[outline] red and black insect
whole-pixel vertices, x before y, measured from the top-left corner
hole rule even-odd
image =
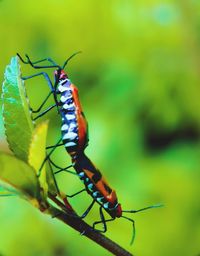
[[[48,148],[52,148],[51,152],[48,154],[43,163],[48,159],[58,170],[56,173],[63,171],[71,172],[68,169],[73,166],[77,174],[84,184],[86,188],[68,197],[73,197],[82,192],[85,191],[94,199],[88,208],[81,217],[82,218],[86,217],[96,201],[100,206],[99,210],[101,220],[93,223],[93,229],[98,223],[103,223],[103,230],[98,230],[105,233],[107,229],[106,223],[120,217],[124,218],[132,222],[134,231],[135,230],[134,221],[126,216],[123,216],[123,213],[134,213],[148,209],[158,207],[161,205],[155,205],[136,210],[122,210],[121,206],[118,202],[116,193],[108,184],[100,172],[84,153],[85,148],[88,144],[88,128],[86,119],[83,113],[78,94],[78,89],[69,81],[67,74],[63,71],[68,61],[76,54],[73,54],[69,59],[65,61],[64,65],[61,67],[49,58],[34,62],[31,62],[30,58],[26,55],[28,61],[24,61],[19,54],[18,56],[25,64],[29,64],[35,68],[58,68],[54,73],[55,77],[54,87],[47,73],[42,72],[22,79],[28,79],[36,76],[43,75],[47,81],[51,91],[50,93],[38,109],[37,111],[32,111],[35,113],[40,111],[46,102],[49,96],[53,93],[55,104],[44,111],[35,118],[36,119],[40,117],[56,106],[62,118],[62,128],[61,126],[62,137],[55,146],[46,147]],[[50,156],[57,147],[63,145],[64,145],[72,160],[72,165],[65,168],[61,168],[50,159]],[[48,61],[53,65],[47,66],[37,66],[36,64],[43,61]],[[106,220],[103,213],[103,209],[112,217]],[[133,242],[135,232],[133,231],[133,236],[131,242]],[[40,169],[41,170],[43,165],[42,165]]]
[[[131,241],[131,245],[133,243],[135,234],[135,227],[134,220],[128,217],[123,215],[123,213],[135,213],[149,209],[154,208],[160,207],[162,205],[154,205],[150,206],[137,210],[123,210],[120,203],[118,203],[118,199],[115,191],[109,185],[101,173],[84,153],[81,153],[75,161],[73,166],[80,178],[83,182],[86,188],[69,197],[72,197],[84,191],[88,191],[86,192],[94,199],[88,208],[81,217],[84,218],[89,212],[93,206],[95,202],[100,205],[99,212],[101,220],[93,223],[93,229],[97,230],[95,227],[98,224],[103,224],[103,230],[99,230],[97,231],[103,232],[107,232],[107,227],[106,223],[114,220],[121,217],[128,220],[128,221],[132,222],[133,228],[133,233]],[[111,219],[105,219],[103,211],[104,210],[110,215]]]
[[[88,126],[87,121],[83,112],[80,102],[78,94],[78,90],[74,84],[72,84],[64,70],[65,67],[70,59],[78,53],[75,53],[66,60],[62,67],[56,64],[52,59],[48,58],[33,62],[30,59],[26,54],[27,60],[28,61],[24,61],[21,56],[17,54],[23,63],[29,64],[36,69],[45,68],[57,68],[54,72],[54,78],[55,80],[53,85],[47,73],[45,72],[41,72],[27,77],[23,77],[24,80],[32,78],[38,76],[42,75],[47,81],[48,85],[50,89],[50,92],[37,110],[32,110],[33,113],[39,113],[52,93],[53,94],[55,102],[56,103],[49,107],[37,116],[34,120],[42,116],[52,109],[52,108],[57,107],[58,111],[61,116],[62,120],[62,124],[61,129],[62,137],[56,145],[49,147],[54,149],[59,146],[64,145],[67,151],[71,156],[72,158],[76,158],[78,154],[86,148],[88,144]],[[47,66],[39,66],[34,64],[36,64],[44,61],[48,61],[53,65]],[[50,155],[51,153],[47,154]]]

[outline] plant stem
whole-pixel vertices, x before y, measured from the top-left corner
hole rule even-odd
[[[70,210],[66,208],[64,209],[65,206],[57,199],[56,198],[49,195],[50,199],[55,203],[65,211],[66,212],[56,209],[56,216],[52,216],[60,220],[71,227],[79,232],[80,234],[85,236],[92,240],[110,252],[114,255],[119,256],[134,256],[129,252],[127,251],[116,243],[111,240],[98,231],[96,231],[92,228],[79,217],[78,216],[73,210],[73,209]],[[55,210],[54,208],[53,214],[55,214]]]

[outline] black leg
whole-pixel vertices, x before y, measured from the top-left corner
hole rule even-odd
[[[92,202],[87,209],[82,215],[80,218],[82,219],[85,218],[92,208],[95,202],[95,200],[94,198]]]
[[[60,193],[60,191],[58,187],[57,182],[55,178],[55,175],[53,173],[53,169],[51,165],[51,161],[50,158],[48,162],[49,164],[50,170],[52,174],[52,177],[54,180],[57,192],[59,196],[59,198],[61,198],[64,203],[64,205],[68,208],[66,209],[70,209],[71,211],[71,206],[69,204],[67,199],[67,195],[66,194],[63,198],[64,193]],[[83,190],[78,192],[75,194],[79,194],[79,193],[83,192]],[[59,216],[57,215],[53,215],[55,216],[51,216],[54,217]],[[75,215],[72,215],[67,213],[68,215],[73,216]]]
[[[60,140],[56,143],[54,148],[47,154],[40,167],[38,171],[37,177],[38,176],[39,177],[41,173],[41,171],[45,163],[49,158],[50,156],[54,151],[57,147],[57,145],[59,145],[62,139],[63,138],[59,139]]]
[[[32,62],[27,54],[25,55],[27,59],[27,61],[25,61],[17,52],[17,55],[24,64],[29,64],[34,68],[60,68],[60,66],[55,63],[51,58],[44,58],[44,59],[33,62]],[[53,65],[47,66],[34,66],[34,64],[40,63],[44,61],[47,61],[51,63]]]
[[[41,117],[51,110],[52,109],[57,106],[56,102],[55,104],[49,107],[37,116],[38,117],[33,118],[34,121]]]
[[[42,59],[34,62],[32,62],[27,54],[25,55],[27,59],[27,61],[25,61],[17,52],[17,55],[24,64],[30,64],[33,68],[37,69],[42,68],[57,68],[61,69],[61,67],[57,64],[50,58],[49,57],[47,58]],[[71,58],[72,58],[76,55],[82,52],[80,51],[79,51],[75,53],[70,56],[64,63],[62,69],[64,69],[67,64]],[[40,63],[45,61],[47,61],[51,63],[53,65],[45,66],[47,65],[43,66],[37,66],[34,64]]]
[[[33,62],[31,63],[35,64],[45,61],[49,61],[50,62],[54,65],[56,65],[56,63],[50,58],[44,58],[44,59]],[[18,52],[17,55],[24,64],[30,64],[29,61],[25,61]],[[25,56],[27,57],[29,55],[26,54]]]
[[[59,68],[61,67],[53,62],[53,63],[51,62],[53,61],[49,58],[48,57],[48,62],[49,60],[53,65],[46,66],[46,65],[41,66],[37,66],[33,63],[31,61],[28,55],[26,55],[28,62],[32,67],[36,69],[45,68]],[[41,62],[40,60],[39,62],[35,62],[37,63]]]
[[[51,146],[46,147],[46,149],[50,149],[55,147],[55,145]],[[58,143],[57,147],[62,146],[65,144],[63,143],[59,144]]]
[[[39,76],[43,76],[46,80],[51,91],[54,92],[54,88],[52,83],[47,73],[45,72],[41,72],[30,76],[24,77],[22,77],[23,80],[27,80],[31,78]]]
[[[69,170],[67,169],[73,167],[73,165],[71,165],[65,168],[62,168],[59,170],[53,173],[56,174],[57,174],[64,171],[65,172],[78,176],[79,175],[75,172]]]
[[[99,209],[99,210],[101,221],[94,222],[93,225],[93,229],[98,231],[104,233],[107,231],[107,227],[106,222],[112,221],[116,219],[114,218],[105,220],[105,218],[103,212],[103,208],[102,205]],[[95,226],[95,225],[99,224],[102,223],[103,225],[103,230],[96,229]]]
[[[59,170],[53,173],[56,174],[57,174],[64,171],[77,176],[79,175],[75,172],[69,171],[68,169],[74,166],[72,165],[70,165],[64,168],[61,167],[56,164],[52,161],[50,157],[48,158],[50,159],[48,159],[52,165],[58,169]]]
[[[50,89],[50,92],[42,103],[40,107],[36,110],[34,111],[31,107],[30,110],[34,113],[36,113],[40,111],[45,104],[52,93],[53,93],[55,104],[52,106],[51,106],[38,116],[35,118],[33,119],[35,120],[40,117],[44,114],[46,113],[54,107],[57,106],[58,109],[58,104],[54,91],[55,93],[54,87],[47,73],[43,72],[41,72],[30,76],[24,77],[21,78],[24,80],[25,80],[35,77],[39,76],[43,76],[47,82],[48,85]]]
[[[50,169],[50,171],[52,175],[51,175],[54,181],[56,188],[56,189],[58,193],[59,195],[60,193],[60,191],[58,187],[57,182],[55,178],[55,176],[53,172],[53,167],[52,169],[51,161],[48,161]]]
[[[130,244],[131,246],[133,244],[135,237],[135,221],[132,219],[125,216],[121,216],[121,217],[126,219],[130,221],[131,223],[132,221],[133,229],[133,233]]]
[[[83,189],[71,195],[65,195],[70,198],[71,198],[87,190],[85,189]]]
[[[42,103],[38,108],[37,110],[34,110],[31,108],[32,113],[36,113],[40,112],[43,107],[51,95],[52,93],[52,92],[51,90],[45,99]]]

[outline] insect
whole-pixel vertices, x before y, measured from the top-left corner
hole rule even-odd
[[[33,113],[38,113],[40,112],[51,95],[53,94],[54,99],[55,103],[49,107],[37,116],[34,120],[38,119],[55,107],[57,107],[58,112],[62,118],[61,133],[62,134],[61,138],[56,145],[48,147],[52,149],[46,157],[41,165],[37,175],[40,176],[42,168],[47,160],[52,171],[51,164],[56,166],[54,162],[51,160],[50,156],[58,146],[64,145],[66,150],[70,154],[73,159],[81,152],[83,151],[88,144],[88,125],[79,100],[78,90],[74,84],[72,84],[64,70],[69,60],[80,52],[77,52],[70,56],[64,63],[62,67],[57,64],[50,58],[43,59],[35,62],[32,62],[26,54],[27,61],[23,60],[23,58],[18,54],[17,54],[21,61],[26,64],[29,64],[36,69],[45,68],[57,68],[54,72],[54,85],[51,81],[47,73],[45,72],[40,72],[31,76],[21,78],[25,80],[35,77],[39,76],[43,76],[47,82],[50,90],[49,94],[47,96],[37,110],[31,109]],[[44,61],[48,61],[52,64],[49,66],[40,66],[34,65]],[[69,167],[65,168],[60,168],[60,170],[75,174],[69,170],[68,171]],[[67,198],[63,197],[63,201],[68,208]]]
[[[25,80],[36,76],[43,75],[47,81],[51,91],[39,108],[34,113],[39,112],[46,102],[49,96],[53,93],[55,104],[38,115],[35,119],[43,115],[56,106],[62,118],[62,126],[61,128],[62,138],[56,145],[48,147],[53,149],[51,151],[45,159],[44,162],[48,159],[58,170],[56,173],[63,171],[71,172],[68,169],[73,166],[77,174],[84,184],[86,188],[72,195],[68,195],[68,197],[73,197],[82,192],[85,191],[93,198],[92,202],[87,209],[82,215],[81,218],[85,218],[92,208],[95,202],[100,205],[99,212],[101,220],[93,223],[93,229],[98,224],[103,223],[103,230],[98,230],[102,232],[107,232],[107,227],[106,223],[121,217],[133,223],[133,233],[131,243],[132,244],[134,239],[135,229],[134,220],[128,217],[123,215],[123,213],[134,213],[153,208],[160,207],[160,205],[149,206],[138,210],[122,210],[121,204],[119,204],[116,193],[109,185],[100,172],[84,153],[84,151],[88,144],[88,127],[86,119],[83,113],[78,94],[78,89],[69,81],[67,74],[63,71],[68,62],[75,54],[66,60],[62,68],[49,58],[34,62],[31,62],[30,58],[26,55],[28,61],[24,61],[18,53],[18,55],[24,64],[29,64],[35,68],[57,68],[54,74],[55,78],[54,87],[47,73],[43,72],[24,78]],[[50,156],[57,147],[63,145],[64,145],[72,160],[72,165],[65,168],[61,168],[51,161]],[[53,65],[47,66],[40,66],[34,65],[44,61],[48,61]],[[105,219],[103,211],[104,210],[112,217],[109,219]],[[63,143],[60,143],[62,139]]]
[[[146,210],[159,207],[163,205],[154,205],[150,206],[137,210],[123,210],[120,203],[118,203],[118,199],[115,190],[112,189],[99,170],[95,166],[87,156],[82,151],[82,154],[78,154],[78,158],[74,159],[73,165],[72,165],[80,179],[84,184],[85,188],[79,191],[72,195],[65,195],[71,198],[85,191],[91,196],[93,200],[89,206],[83,214],[79,218],[85,218],[92,208],[95,202],[100,205],[99,209],[100,221],[93,222],[93,229],[105,233],[107,230],[107,222],[113,221],[117,218],[122,218],[126,219],[132,223],[133,230],[130,244],[132,244],[134,240],[135,234],[135,224],[134,220],[128,217],[123,215],[123,213],[135,213]],[[63,171],[64,170],[69,168],[69,166],[64,169],[54,164],[54,166],[59,169],[55,174]],[[103,209],[110,215],[111,219],[105,219]],[[103,229],[98,229],[94,228],[99,224],[103,224]]]
[[[99,210],[100,217],[100,221],[93,222],[93,229],[105,233],[107,230],[107,222],[113,221],[117,218],[122,218],[126,219],[131,222],[133,227],[132,238],[130,244],[132,244],[134,240],[135,234],[135,224],[134,220],[128,217],[123,215],[123,213],[135,213],[146,210],[163,206],[159,204],[150,206],[137,210],[123,210],[120,203],[119,204],[116,192],[110,186],[99,170],[95,166],[87,156],[83,152],[78,155],[78,158],[74,159],[72,165],[80,179],[84,184],[85,188],[79,191],[72,195],[66,195],[71,198],[85,191],[91,196],[93,200],[89,206],[86,210],[79,218],[85,218],[92,208],[95,202],[100,205]],[[64,171],[70,167],[62,168],[54,164],[54,166],[59,170],[54,174]],[[110,215],[111,219],[105,219],[103,211],[104,210]],[[95,226],[99,224],[103,224],[103,229],[96,229]]]
[[[37,116],[34,120],[42,116],[52,109],[52,108],[57,107],[58,113],[61,115],[62,121],[61,131],[62,137],[57,144],[47,148],[54,148],[49,155],[54,151],[55,147],[59,146],[64,145],[67,151],[72,158],[76,158],[78,154],[84,150],[87,147],[89,139],[88,138],[88,126],[87,121],[83,112],[81,104],[79,98],[78,91],[77,87],[73,84],[71,82],[64,70],[69,60],[74,56],[80,52],[77,52],[68,58],[64,63],[62,67],[58,65],[50,58],[43,59],[35,62],[32,62],[26,54],[27,60],[26,62],[23,58],[18,54],[17,54],[21,61],[26,64],[30,64],[33,68],[37,69],[44,68],[57,68],[54,72],[54,86],[52,83],[47,73],[43,72],[38,73],[27,77],[23,77],[24,80],[32,78],[38,76],[43,76],[46,80],[50,89],[50,92],[37,110],[32,110],[33,113],[39,113],[52,93],[56,103],[49,107]],[[52,64],[48,66],[39,66],[34,64],[43,62],[44,61],[48,61]]]
[[[128,221],[132,222],[133,228],[133,232],[131,242],[130,244],[132,244],[134,240],[135,234],[135,227],[134,220],[128,217],[123,215],[123,213],[135,213],[149,209],[154,208],[161,207],[161,205],[154,205],[150,206],[137,210],[123,210],[120,203],[118,203],[118,199],[115,191],[109,185],[101,173],[84,153],[81,153],[75,161],[73,166],[77,173],[79,177],[83,182],[85,186],[85,189],[78,192],[86,191],[93,199],[92,203],[81,217],[84,218],[89,212],[93,206],[95,202],[100,205],[99,212],[101,220],[93,223],[93,229],[97,230],[95,227],[98,224],[103,224],[103,230],[99,230],[97,231],[103,232],[107,232],[107,227],[106,223],[114,220],[121,217],[128,220]],[[111,219],[105,219],[103,211],[104,210],[110,215]],[[76,193],[70,197],[77,195]]]

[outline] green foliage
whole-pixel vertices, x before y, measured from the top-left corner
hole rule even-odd
[[[28,103],[26,96],[24,83],[21,78],[21,73],[17,57],[12,57],[10,65],[7,66],[5,73],[5,78],[2,89],[3,93],[2,97],[3,101],[3,114],[5,130],[10,149],[12,150],[17,157],[25,161],[28,159],[28,155],[30,142],[33,129],[33,125],[30,114]]]
[[[36,173],[37,174],[46,156],[46,141],[48,126],[48,121],[44,121],[46,122],[39,123],[33,132],[30,146],[29,151],[28,162],[34,169]],[[47,196],[47,192],[49,191],[53,194],[57,194],[58,192],[54,177],[50,169],[48,169],[45,163],[41,171],[41,173],[39,179],[40,185],[44,192],[45,196]]]
[[[15,156],[5,155],[2,153],[0,160],[2,166],[1,171],[0,180],[4,188],[12,193],[18,194],[23,197],[30,200],[35,206],[39,208],[47,206],[47,194],[49,191],[53,194],[57,194],[58,192],[56,184],[53,175],[49,169],[46,169],[46,163],[43,167],[39,179],[37,176],[39,170],[46,155],[46,141],[48,126],[48,122],[43,122],[34,128],[32,121],[25,90],[24,83],[21,78],[20,68],[17,57],[12,57],[10,66],[7,66],[5,73],[5,80],[3,84],[3,91],[2,95],[3,105],[3,112],[4,122],[8,144]],[[2,195],[6,194],[6,191],[1,191]]]
[[[41,200],[40,193],[40,188],[38,180],[35,173],[34,169],[23,161],[15,157],[5,153],[0,152],[0,161],[1,165],[0,172],[0,183],[2,187],[13,193],[18,194],[23,197],[35,203],[39,204],[40,200]]]
[[[33,1],[5,0],[0,3],[1,54],[0,77],[13,53],[18,52],[23,56],[26,52],[35,61],[49,56],[61,65],[70,54],[80,49],[84,53],[71,60],[66,69],[70,78],[78,88],[83,108],[89,122],[90,142],[86,150],[88,154],[107,179],[111,186],[115,189],[124,209],[135,209],[162,201],[166,206],[159,210],[133,215],[136,222],[136,237],[132,251],[135,255],[161,256],[178,255],[186,256],[200,254],[200,224],[199,220],[200,204],[199,194],[200,166],[199,160],[200,152],[199,134],[200,130],[200,91],[199,87],[200,75],[199,69],[200,35],[200,1],[160,1],[137,0],[123,1],[100,1],[86,0],[77,2],[73,1]],[[56,255],[55,251],[65,251],[64,255],[80,255],[80,248],[87,255],[94,254],[104,256],[106,252],[88,241],[82,242],[83,238],[59,224],[51,225],[45,218],[39,218],[37,212],[22,201],[19,205],[12,196],[7,199],[1,197],[0,208],[0,224],[2,236],[0,240],[0,254],[12,256]],[[49,91],[44,79],[39,77],[25,81],[32,107],[37,107]],[[108,235],[130,249],[128,244],[131,227],[120,219],[108,224]],[[79,180],[75,177],[62,173],[56,176],[59,184],[68,195],[82,189]],[[60,135],[58,116],[55,110],[46,115],[51,118],[48,137],[48,144],[53,145]],[[159,132],[167,135],[156,142],[163,144],[172,133],[173,138],[168,144],[156,148],[148,144],[147,135],[153,132],[155,137]],[[77,209],[82,213],[91,199],[86,195],[80,195],[72,200]],[[55,160],[59,165],[67,166],[66,152],[57,151]],[[23,77],[39,72],[23,64]],[[99,219],[98,208],[88,218],[95,221]],[[2,134],[0,144],[3,151],[7,149]],[[12,234],[8,228],[12,219]],[[28,211],[30,218],[23,220]],[[53,77],[52,70],[45,70]]]

